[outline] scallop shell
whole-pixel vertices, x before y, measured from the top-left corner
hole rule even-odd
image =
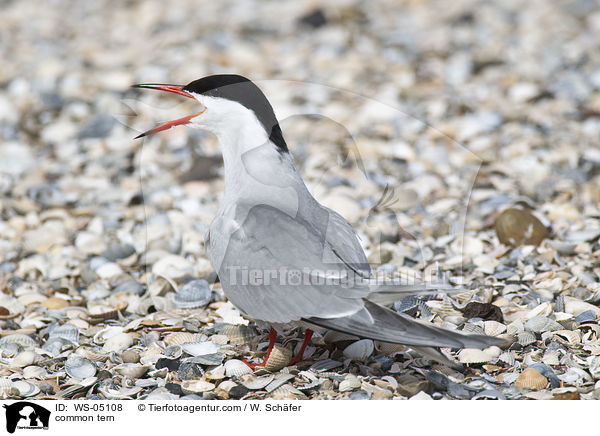
[[[14,384],[10,379],[6,378],[0,378],[0,399],[5,399],[19,396],[19,391],[14,385]]]
[[[269,398],[277,400],[304,399],[307,397],[303,393],[290,384],[288,383],[281,386],[275,390],[270,393]]]
[[[461,350],[458,354],[458,359],[461,363],[472,364],[482,363],[489,362],[495,359],[495,357],[489,353],[483,350],[472,348],[466,348]]]
[[[355,375],[349,374],[339,383],[338,391],[341,392],[346,392],[351,391],[355,389],[360,388],[361,384],[361,381]]]
[[[37,395],[40,391],[39,387],[32,383],[27,381],[22,380],[14,383],[13,386],[18,390],[20,397],[29,397]]]
[[[96,365],[91,361],[83,357],[75,355],[70,355],[65,364],[65,368],[66,372],[69,376],[73,378],[82,380],[87,378],[92,377],[96,374]]]
[[[495,228],[498,238],[502,244],[511,246],[530,245],[539,245],[548,235],[548,231],[538,218],[526,210],[513,208],[510,208],[503,211],[496,219],[494,223]]]
[[[60,338],[65,339],[73,343],[77,343],[79,338],[79,331],[77,327],[69,323],[67,323],[60,326],[58,326],[52,329],[49,334],[49,338]]]
[[[271,392],[286,384],[291,380],[295,378],[293,374],[281,372],[274,375],[274,379],[265,387],[266,392]]]
[[[507,351],[502,353],[498,356],[498,360],[503,362],[509,365],[509,366],[513,366],[516,362],[516,358],[515,357],[512,353]]]
[[[368,339],[362,339],[351,344],[343,350],[343,354],[346,358],[359,361],[364,361],[373,353],[374,349],[374,344],[372,340]]]
[[[524,326],[527,330],[537,333],[543,333],[543,332],[559,330],[563,329],[563,326],[557,322],[545,316],[539,315],[541,316],[536,316],[527,321]]]
[[[577,330],[572,331],[570,330],[559,330],[553,332],[553,337],[557,336],[565,340],[571,345],[576,345],[580,343],[581,343],[581,333]]]
[[[472,323],[466,323],[463,328],[463,331],[466,333],[480,335],[484,335],[485,333],[483,328],[479,325]]]
[[[93,349],[88,347],[79,347],[76,351],[76,353],[89,360],[95,362],[105,362],[109,359],[109,354],[99,351]]]
[[[24,334],[17,333],[9,335],[0,338],[0,346],[11,343],[15,343],[25,348],[32,348],[38,345],[37,344],[36,341],[30,337]]]
[[[181,344],[196,342],[200,340],[201,336],[193,333],[183,332],[174,332],[176,333],[171,333],[165,336],[165,342],[170,345],[183,345]]]
[[[546,350],[542,358],[542,363],[551,366],[559,365],[560,363],[560,354],[558,350]]]
[[[547,387],[549,382],[543,375],[536,370],[532,368],[526,368],[518,377],[515,382],[515,385],[522,388],[533,390],[539,390],[543,389]]]
[[[258,390],[263,389],[274,379],[274,375],[270,374],[262,376],[257,376],[252,373],[248,373],[250,374],[245,374],[239,377],[239,383],[248,389],[253,390]]]
[[[292,350],[282,346],[278,344],[275,344],[265,363],[265,367],[264,368],[268,371],[278,371],[288,365],[291,359],[293,354]]]
[[[500,335],[504,333],[507,329],[507,327],[503,324],[499,322],[491,320],[483,322],[483,329],[485,334],[489,336],[493,336],[495,337]]]
[[[534,334],[528,331],[522,331],[517,334],[517,341],[520,345],[525,346],[529,345],[536,342],[536,338]]]
[[[242,325],[227,325],[221,329],[219,333],[224,335],[228,338],[228,342],[233,345],[241,345],[245,344],[250,343],[255,340],[258,336],[257,331],[253,327]]]
[[[238,377],[244,374],[252,373],[252,370],[247,364],[240,360],[235,359],[231,359],[224,363],[225,373],[227,377]]]
[[[147,372],[150,367],[149,365],[141,365],[134,363],[124,363],[114,367],[113,370],[117,373],[124,376],[128,376],[136,379],[141,377]]]
[[[211,301],[212,293],[207,281],[199,279],[201,280],[193,280],[185,284],[173,297],[173,301],[177,308],[184,309],[191,309],[204,307]]]
[[[215,388],[215,384],[202,380],[184,380],[181,384],[181,386],[183,393],[188,394],[200,393],[210,391]]]

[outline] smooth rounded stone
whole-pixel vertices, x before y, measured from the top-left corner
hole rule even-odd
[[[135,342],[132,336],[126,333],[119,333],[115,335],[108,338],[105,342],[102,348],[106,352],[118,352],[122,350],[130,347]]]
[[[83,357],[75,355],[70,355],[65,364],[65,370],[68,375],[73,378],[82,380],[87,378],[92,377],[96,374],[97,368],[95,364],[91,361]]]
[[[122,274],[123,272],[122,268],[118,264],[111,262],[106,262],[100,266],[95,270],[96,274],[102,279],[109,279],[115,276]]]
[[[503,211],[496,219],[494,223],[497,236],[501,243],[511,246],[530,245],[539,245],[542,241],[548,237],[548,229],[530,212],[523,209],[510,208]]]
[[[132,245],[128,244],[115,243],[108,246],[100,255],[109,261],[114,262],[118,260],[126,258],[132,255],[136,252],[134,247]]]
[[[372,340],[368,339],[363,339],[358,341],[357,341],[345,348],[343,352],[344,357],[349,359],[361,361],[365,361],[373,353],[374,349],[374,344]]]
[[[202,279],[198,280],[193,280],[185,284],[173,297],[173,301],[176,306],[181,309],[192,309],[205,307],[211,301],[212,293],[207,281]]]
[[[75,246],[83,253],[90,255],[99,255],[104,250],[106,246],[103,239],[101,235],[95,233],[82,231],[82,232],[78,233],[75,239]]]
[[[202,367],[196,363],[186,362],[182,362],[179,366],[178,371],[177,369],[178,375],[179,380],[191,380],[200,378],[204,373]]]
[[[146,291],[146,287],[140,283],[134,280],[128,280],[118,285],[113,289],[113,293],[121,293],[121,292],[130,294],[135,295],[141,295]]]
[[[133,350],[124,350],[121,354],[121,358],[124,364],[125,363],[138,363],[140,360],[140,355],[137,351]]]
[[[179,368],[182,362],[178,359],[160,358],[158,358],[155,363],[154,366],[155,364],[156,369],[160,370],[164,368],[170,371],[178,371]],[[141,360],[144,361],[144,359]]]

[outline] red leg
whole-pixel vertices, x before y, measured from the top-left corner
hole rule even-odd
[[[305,330],[305,336],[303,342],[299,351],[297,355],[292,359],[288,365],[293,365],[301,361],[302,361],[303,355],[304,352],[307,346],[311,339],[314,332],[310,329]]]
[[[243,362],[247,365],[252,369],[254,369],[258,367],[263,367],[267,364],[266,363],[275,344],[276,338],[277,338],[277,334],[276,330],[272,327],[271,327],[269,335],[269,344],[266,356],[265,357],[263,362],[258,364],[251,363],[244,360]]]

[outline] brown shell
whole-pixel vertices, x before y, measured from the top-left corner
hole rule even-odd
[[[548,229],[532,214],[528,210],[510,208],[503,211],[496,219],[494,223],[497,236],[502,244],[516,247],[522,245],[539,245],[548,235]]]
[[[533,390],[540,390],[546,388],[548,384],[548,380],[540,373],[536,370],[532,368],[526,368],[519,376],[515,381],[515,385],[521,388]]]

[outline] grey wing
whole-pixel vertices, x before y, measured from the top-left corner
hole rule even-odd
[[[324,208],[320,209],[328,214],[309,220],[299,215],[293,217],[273,207],[266,205],[256,205],[249,210],[239,228],[225,240],[220,241],[223,260],[218,272],[224,291],[232,303],[250,317],[273,323],[283,323],[310,317],[341,317],[353,314],[362,309],[364,296],[369,292],[368,286],[354,286],[352,281],[346,281],[347,285],[340,284],[347,276],[351,279],[356,270],[365,272],[366,259],[354,233],[349,233],[342,218]],[[214,235],[211,235],[211,248],[214,243]],[[353,242],[347,242],[345,238],[353,238]]]

